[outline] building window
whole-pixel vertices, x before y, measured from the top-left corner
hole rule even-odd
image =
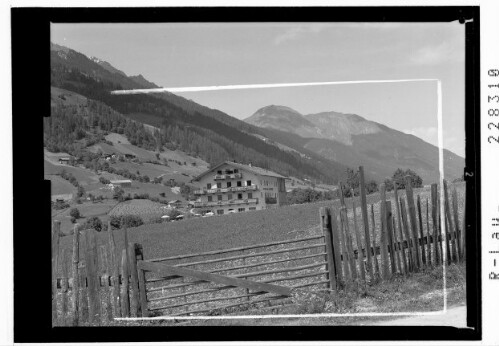
[[[222,195],[217,195],[217,199],[218,201],[222,201]]]
[[[247,180],[249,181],[246,181],[246,186],[251,186],[251,180]]]
[[[212,184],[211,183],[207,183],[207,189],[211,189]]]
[[[234,169],[234,173],[238,173],[238,169]]]
[[[242,193],[238,193],[238,199],[243,199],[243,194]]]
[[[250,207],[249,210],[251,211],[256,210],[256,207]]]
[[[244,212],[245,210],[245,208],[238,208],[238,212]]]
[[[224,210],[222,209],[218,210],[217,211],[218,216],[219,215],[223,215],[224,214]]]
[[[222,175],[220,174],[222,174],[222,170],[218,170],[217,173],[218,174]]]
[[[222,188],[222,183],[217,183],[217,188]]]
[[[231,186],[231,182],[227,182],[227,188],[230,188]]]
[[[207,196],[208,198],[208,202],[212,202],[212,196]]]
[[[228,200],[232,200],[232,194],[228,194],[227,197],[228,195]]]
[[[252,199],[253,197],[252,198],[252,193],[248,193],[248,199]]]
[[[242,186],[242,182],[241,181],[237,181],[237,186],[240,187]]]

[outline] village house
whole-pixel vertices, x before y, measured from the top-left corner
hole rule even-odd
[[[272,171],[250,165],[246,165],[229,161],[227,161],[215,166],[193,179],[201,184],[202,189],[195,191],[194,194],[199,197],[193,206],[212,211],[216,214],[220,215],[237,212],[242,212],[272,208],[278,207],[286,204],[286,196],[285,181],[286,177],[280,175]]]
[[[60,157],[59,159],[59,163],[62,164],[70,164],[70,163],[72,159],[71,157]]]
[[[169,206],[173,208],[178,208],[182,206],[182,201],[178,200],[173,200],[168,202],[168,206]]]
[[[123,188],[127,187],[131,187],[132,185],[132,181],[130,180],[113,180],[109,182],[114,186],[118,186]]]

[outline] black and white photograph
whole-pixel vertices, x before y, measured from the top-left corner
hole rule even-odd
[[[225,7],[214,19],[209,17],[216,9],[192,9],[173,9],[164,18],[143,8],[136,15],[147,20],[130,20],[118,12],[106,22],[106,10],[91,20],[92,8],[58,13],[48,24],[49,36],[30,59],[45,56],[44,106],[39,108],[38,140],[31,141],[32,154],[15,155],[27,168],[31,159],[43,165],[43,177],[32,171],[30,176],[42,182],[46,196],[26,194],[24,219],[36,200],[47,200],[34,229],[45,234],[44,261],[51,284],[35,296],[51,305],[50,329],[56,334],[94,330],[136,330],[144,327],[175,332],[174,340],[197,340],[202,336],[178,331],[213,326],[219,331],[208,339],[235,339],[222,334],[231,327],[245,327],[244,339],[267,340],[262,334],[251,335],[251,327],[321,328],[362,327],[445,327],[449,333],[476,332],[480,298],[479,264],[479,173],[473,150],[479,137],[472,125],[479,122],[475,107],[478,66],[476,33],[479,16],[473,7],[464,7],[446,15],[445,8],[427,9],[428,19],[408,20],[407,9],[397,21],[397,9],[379,10],[373,20],[365,7],[359,17],[345,9],[345,19],[319,20],[284,9],[282,19],[269,10],[262,20],[233,20]],[[349,340],[370,338],[357,332]],[[410,337],[432,338],[413,331]]]

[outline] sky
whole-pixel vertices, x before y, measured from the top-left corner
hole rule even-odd
[[[295,83],[391,79],[438,79],[442,80],[444,147],[464,157],[465,142],[464,127],[464,25],[454,23],[176,23],[154,24],[53,24],[51,28],[52,42],[68,47],[89,56],[94,56],[106,61],[129,75],[140,75],[162,87],[179,87],[279,83]],[[437,146],[437,103],[436,82],[405,82],[392,84],[367,84],[324,86],[307,86],[264,89],[211,91],[178,93],[182,96],[240,119],[248,118],[260,108],[272,104],[290,107],[303,114],[331,111],[357,114],[365,118],[417,136]]]

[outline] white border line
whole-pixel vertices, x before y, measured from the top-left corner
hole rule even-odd
[[[132,94],[142,94],[166,92],[190,92],[209,91],[232,90],[267,88],[331,85],[382,83],[419,82],[437,81],[437,125],[439,157],[440,189],[440,212],[443,216],[442,229],[442,236],[444,241],[442,245],[443,287],[443,294],[444,306],[443,310],[426,312],[405,312],[383,313],[360,313],[332,314],[313,314],[291,315],[253,315],[231,316],[167,316],[145,317],[135,317],[115,318],[115,320],[122,321],[161,320],[196,320],[219,319],[254,319],[277,318],[329,317],[353,317],[357,316],[362,317],[372,316],[376,317],[399,316],[425,316],[442,315],[446,314],[447,310],[446,271],[446,246],[447,242],[445,222],[444,190],[443,186],[444,174],[443,145],[443,135],[442,88],[441,80],[437,79],[402,79],[398,80],[377,80],[322,82],[299,83],[260,84],[195,87],[159,88],[143,89],[121,90],[111,91],[111,94],[117,95]]]
[[[303,83],[286,83],[264,84],[235,85],[219,86],[186,87],[158,88],[141,89],[119,90],[110,91],[114,95],[133,94],[146,94],[150,93],[173,92],[179,93],[186,92],[212,91],[227,90],[255,89],[288,87],[311,86],[336,85],[357,84],[382,83],[416,82],[433,81],[440,81],[436,79],[404,79],[400,80],[374,80],[352,81],[315,82]]]

